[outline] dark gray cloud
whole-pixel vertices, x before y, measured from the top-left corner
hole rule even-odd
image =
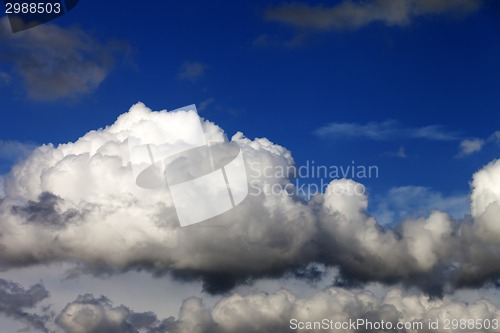
[[[12,214],[20,216],[28,223],[42,224],[48,227],[52,226],[57,228],[66,226],[67,224],[82,218],[82,213],[72,209],[62,212],[61,211],[58,204],[60,203],[62,199],[48,192],[44,192],[39,195],[37,202],[29,200],[26,204],[21,206],[15,205],[11,207]]]
[[[91,92],[101,84],[111,72],[117,56],[128,52],[130,48],[126,42],[111,41],[104,43],[98,41],[80,28],[63,28],[50,23],[17,33],[12,33],[9,27],[7,19],[3,18],[0,22],[0,64],[12,67],[14,71],[22,80],[28,96],[32,99],[46,101],[77,97]]]
[[[49,297],[49,293],[42,284],[37,284],[32,286],[28,289],[26,289],[14,282],[0,279],[0,312],[12,318],[19,320],[28,324],[34,328],[38,329],[44,332],[48,332],[46,328],[46,322],[52,317],[47,308],[45,313],[40,314],[28,312],[43,300]]]
[[[332,6],[318,5],[311,5],[303,3],[292,3],[268,8],[265,13],[266,20],[282,23],[301,29],[316,31],[343,30],[348,29],[358,29],[375,22],[380,22],[388,26],[402,26],[410,24],[414,18],[424,15],[446,14],[465,15],[477,10],[482,2],[478,0],[405,0],[395,1],[387,0],[355,1],[345,0]]]

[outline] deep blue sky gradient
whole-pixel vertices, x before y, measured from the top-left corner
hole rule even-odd
[[[467,192],[472,173],[499,155],[499,145],[489,144],[480,152],[457,159],[460,140],[447,142],[398,138],[386,141],[358,140],[332,140],[315,136],[314,130],[333,122],[365,123],[397,120],[403,129],[439,125],[463,138],[486,138],[500,128],[500,14],[493,2],[486,2],[478,12],[459,18],[445,15],[419,17],[406,27],[389,27],[379,22],[353,31],[336,31],[308,34],[301,46],[289,47],[282,45],[299,33],[291,27],[264,20],[264,12],[270,2],[147,2],[129,1],[111,2],[83,0],[73,11],[52,22],[63,27],[79,26],[100,41],[115,40],[127,42],[131,47],[130,54],[118,60],[109,77],[92,93],[75,99],[46,102],[28,100],[19,81],[3,86],[0,92],[1,108],[0,139],[55,144],[75,140],[87,132],[110,124],[133,104],[140,100],[153,109],[173,109],[213,98],[214,102],[199,114],[225,129],[229,136],[240,130],[250,138],[265,137],[291,150],[298,166],[312,159],[318,164],[333,165],[365,164],[379,166],[380,178],[366,181],[373,196],[395,186],[412,185],[429,187],[447,194]],[[185,61],[201,62],[208,67],[204,75],[194,82],[180,80],[177,75]],[[270,36],[270,45],[255,45],[254,41],[261,35]],[[392,155],[402,146],[409,157],[402,159]],[[0,63],[0,70],[9,71],[9,64]]]

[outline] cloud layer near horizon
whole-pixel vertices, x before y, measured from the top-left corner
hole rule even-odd
[[[455,301],[451,296],[440,299],[430,299],[427,295],[411,293],[397,287],[391,289],[379,297],[367,290],[338,288],[334,287],[319,291],[311,295],[301,297],[286,289],[281,289],[273,293],[253,292],[245,295],[234,293],[222,297],[212,306],[205,305],[202,299],[195,297],[186,298],[181,306],[177,317],[160,318],[154,312],[137,312],[125,305],[114,305],[111,300],[102,295],[97,297],[91,294],[80,295],[75,300],[70,302],[57,315],[48,307],[41,310],[32,309],[36,303],[49,299],[48,293],[43,285],[35,285],[28,289],[10,281],[0,280],[0,312],[12,316],[42,332],[61,333],[92,333],[105,332],[110,333],[137,332],[158,333],[230,333],[234,332],[249,333],[274,333],[289,332],[293,325],[321,322],[325,319],[329,322],[346,323],[343,329],[333,329],[340,332],[372,332],[365,323],[357,327],[349,325],[350,321],[362,320],[373,323],[384,322],[386,328],[390,324],[392,328],[384,331],[413,332],[450,332],[444,326],[444,319],[477,318],[483,323],[488,321],[491,329],[481,329],[482,332],[496,331],[500,310],[491,302],[483,299],[472,302]],[[429,329],[428,322],[440,320],[440,329]],[[419,322],[423,326],[406,326],[409,328],[396,330],[397,324],[411,325]],[[297,329],[298,332],[321,332],[325,329]]]
[[[194,111],[168,112],[153,112],[139,102],[107,128],[89,132],[75,142],[57,146],[45,145],[38,148],[25,160],[14,167],[11,173],[4,178],[5,196],[0,202],[0,266],[4,269],[57,262],[76,262],[75,268],[67,273],[69,278],[84,273],[105,275],[133,270],[146,270],[155,275],[170,274],[179,279],[203,280],[205,291],[212,293],[228,291],[237,284],[264,277],[279,277],[286,273],[318,263],[339,267],[342,278],[340,283],[349,285],[370,281],[416,286],[433,295],[441,295],[463,286],[479,286],[496,281],[500,274],[497,250],[500,245],[500,160],[493,161],[473,176],[471,199],[471,218],[456,222],[447,213],[434,211],[426,218],[402,222],[394,229],[384,229],[367,212],[368,196],[355,192],[357,183],[346,179],[332,181],[325,194],[316,196],[307,202],[285,192],[280,195],[249,195],[246,200],[234,209],[209,221],[186,228],[180,228],[168,189],[146,190],[137,186],[128,161],[127,138],[133,136],[161,144],[175,152],[187,144],[199,118]],[[294,165],[290,152],[264,138],[251,140],[238,133],[232,139],[243,151],[247,164],[259,168]],[[213,123],[203,120],[202,124],[208,141],[217,142],[224,140],[225,132]],[[254,185],[264,187],[264,182],[285,186],[290,183],[289,177],[265,178],[262,174],[250,179]]]

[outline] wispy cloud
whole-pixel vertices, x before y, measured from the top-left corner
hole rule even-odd
[[[458,133],[448,131],[441,126],[437,125],[432,125],[421,127],[408,128],[402,127],[396,120],[387,120],[382,122],[370,122],[365,124],[353,123],[331,123],[314,131],[315,135],[322,138],[341,139],[365,139],[381,141],[404,138],[411,139],[423,139],[439,141],[451,141],[459,139]]]
[[[105,80],[112,70],[117,55],[126,53],[131,49],[127,43],[112,41],[104,43],[99,42],[83,30],[76,28],[65,29],[53,24],[45,24],[36,28],[15,34],[11,32],[7,19],[0,20],[0,63],[13,66],[14,71],[23,81],[28,97],[35,100],[49,101],[80,96],[92,92]]]
[[[195,62],[187,61],[182,64],[178,76],[178,78],[182,80],[193,81],[193,82],[198,80],[198,79],[204,75],[208,67],[204,64],[200,62]]]
[[[0,84],[9,84],[11,80],[11,78],[9,74],[5,72],[0,72]]]
[[[463,156],[478,152],[482,149],[485,143],[484,139],[480,139],[476,138],[477,139],[467,139],[463,140],[460,144],[460,155]]]
[[[255,38],[252,43],[253,46],[258,48],[263,47],[283,47],[292,48],[299,47],[305,44],[307,40],[307,34],[303,33],[296,33],[293,37],[289,39],[284,41],[280,38],[275,36],[271,36],[267,34],[263,34]]]
[[[402,26],[410,24],[415,17],[432,14],[451,14],[466,15],[478,9],[482,3],[478,0],[404,0],[396,1],[384,0],[362,1],[357,2],[345,0],[340,3],[332,6],[317,5],[313,6],[305,3],[291,3],[276,7],[270,7],[265,11],[265,20],[283,23],[301,29],[321,31],[353,29],[358,29],[375,22],[380,22],[388,26]]]
[[[396,151],[390,151],[383,154],[383,156],[397,157],[400,158],[404,159],[408,158],[407,152],[403,146],[402,146]]]
[[[500,131],[496,131],[490,136],[489,140],[495,142],[500,143]]]
[[[215,98],[211,97],[199,103],[198,109],[199,111],[203,111],[203,110],[207,109],[207,107],[215,102]]]
[[[490,144],[495,143],[500,144],[500,131],[496,131],[491,135],[484,139],[480,138],[476,138],[466,139],[462,140],[460,144],[460,150],[457,157],[464,157],[478,152],[482,150],[486,146]]]

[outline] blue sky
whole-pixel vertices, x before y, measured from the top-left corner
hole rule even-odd
[[[428,14],[412,17],[410,23],[390,27],[384,22],[368,23],[358,28],[332,29],[324,31],[302,28],[270,19],[268,12],[280,4],[265,2],[248,4],[183,2],[175,4],[157,3],[146,6],[130,1],[121,2],[119,8],[100,2],[84,1],[74,10],[53,22],[62,27],[77,27],[92,36],[96,45],[109,48],[107,56],[114,58],[105,79],[85,93],[44,100],[28,97],[23,82],[12,61],[2,60],[0,69],[10,77],[9,82],[3,82],[0,95],[3,102],[0,129],[2,139],[39,143],[59,143],[74,140],[89,130],[106,126],[138,100],[155,109],[172,109],[192,103],[207,105],[200,114],[224,128],[229,135],[241,130],[247,137],[265,137],[291,150],[298,164],[311,160],[328,165],[345,165],[354,160],[357,164],[379,165],[381,179],[369,184],[374,190],[386,190],[393,186],[416,185],[431,187],[450,193],[468,191],[467,182],[473,172],[496,155],[498,146],[486,145],[481,152],[458,158],[460,141],[469,138],[486,139],[498,129],[500,102],[500,56],[498,10],[493,3],[487,2],[479,9],[459,16],[447,13],[439,15]],[[332,123],[349,123],[363,125],[371,122],[380,123],[393,120],[401,130],[434,126],[444,133],[455,133],[455,139],[445,140],[406,137],[403,133],[384,139],[317,136],[314,131]],[[180,74],[190,63],[192,72],[184,77]],[[407,158],[394,156],[402,147]]]
[[[345,166],[377,166],[378,177],[355,180],[365,185],[369,196],[368,210],[382,226],[396,225],[394,244],[403,255],[393,257],[383,252],[393,234],[375,228],[358,215],[351,218],[353,235],[374,232],[365,239],[380,241],[378,245],[357,249],[358,239],[345,230],[334,229],[332,240],[309,259],[308,244],[321,243],[322,236],[297,235],[294,222],[322,225],[325,213],[311,203],[307,207],[270,198],[245,216],[260,230],[253,218],[262,214],[261,221],[288,222],[263,231],[264,235],[279,231],[287,241],[296,244],[276,257],[274,243],[283,244],[281,236],[270,237],[258,247],[263,255],[285,265],[319,263],[326,277],[317,286],[266,267],[248,268],[252,284],[235,282],[237,291],[245,295],[259,289],[271,294],[279,288],[289,289],[302,297],[332,285],[330,280],[353,278],[371,282],[366,288],[377,295],[389,292],[387,281],[397,281],[397,288],[407,291],[407,284],[427,293],[431,287],[410,274],[427,269],[424,280],[434,281],[442,266],[422,265],[440,254],[438,265],[463,261],[465,278],[470,259],[482,264],[495,256],[483,248],[463,258],[461,248],[450,254],[439,247],[443,236],[434,244],[425,236],[437,230],[448,230],[448,219],[428,214],[435,209],[448,213],[457,223],[450,227],[451,248],[466,241],[472,247],[485,241],[466,227],[468,219],[496,235],[486,213],[468,217],[473,174],[484,168],[479,174],[498,173],[490,163],[500,156],[500,5],[494,0],[439,0],[298,2],[266,1],[240,2],[146,2],[130,1],[110,2],[82,0],[72,11],[46,24],[12,35],[5,17],[0,17],[0,182],[4,179],[20,180],[8,189],[0,185],[0,221],[37,220],[29,213],[41,207],[40,239],[52,239],[52,225],[45,225],[47,216],[61,218],[74,211],[91,226],[107,235],[105,228],[126,213],[129,196],[115,200],[113,188],[89,194],[89,206],[81,207],[77,192],[65,189],[74,171],[86,180],[86,168],[73,168],[52,183],[45,170],[66,165],[56,156],[84,150],[82,143],[37,153],[13,174],[8,172],[41,144],[75,142],[82,136],[100,146],[101,135],[112,133],[103,129],[140,101],[153,110],[172,110],[195,103],[201,117],[220,126],[229,137],[240,131],[258,147],[266,146],[265,138],[290,150],[297,165]],[[28,287],[44,279],[57,313],[82,293],[107,294],[118,304],[127,304],[133,311],[147,311],[148,302],[158,318],[174,315],[188,296],[202,297],[211,307],[221,296],[205,293],[206,271],[192,263],[176,260],[200,248],[181,248],[161,264],[168,265],[155,272],[156,238],[144,232],[133,234],[134,226],[130,221],[130,231],[123,239],[151,244],[152,259],[142,264],[126,257],[135,248],[123,248],[125,267],[122,272],[101,280],[114,267],[116,252],[104,250],[97,265],[84,244],[67,242],[76,257],[50,249],[44,252],[43,241],[33,241],[33,248],[19,250],[21,263],[0,275],[0,297],[4,291],[30,294]],[[367,256],[368,263],[382,253],[391,261],[417,262],[417,270],[391,272],[391,264],[380,263],[388,275],[367,272],[345,259]],[[214,242],[194,237],[209,259],[219,259],[232,269],[232,257],[226,262],[227,252],[210,246],[235,242],[230,238]],[[474,183],[477,188],[476,203],[498,194],[498,178],[483,176]],[[450,292],[454,300],[471,301],[489,294],[488,288],[477,291],[472,277],[463,284],[471,288]],[[363,201],[331,203],[326,196],[322,208],[345,210],[348,218],[352,207],[363,207]],[[85,220],[93,203],[103,203],[105,214],[94,212],[104,227]],[[42,176],[60,199],[36,192]],[[139,205],[137,209],[170,222],[169,210],[151,211]],[[150,286],[141,297],[122,292],[139,284]],[[426,229],[417,222],[405,224],[404,219],[428,218],[423,224],[441,223],[438,227]],[[3,312],[0,298],[0,321],[18,319],[17,312]],[[499,278],[497,266],[478,278],[479,284],[491,277]],[[42,266],[25,264],[42,253],[59,258],[40,259]],[[243,255],[257,243],[253,239],[233,251]],[[0,269],[18,261],[0,255]],[[286,163],[286,154],[272,146],[280,154],[273,162]],[[18,281],[26,289],[17,289],[1,278]],[[80,279],[64,280],[72,272],[84,272]],[[176,271],[177,264],[192,268],[194,272]],[[344,257],[328,256],[340,249],[348,254]],[[96,304],[109,311],[106,301],[92,300]],[[500,298],[497,291],[490,301],[500,306]],[[322,180],[317,178],[300,180],[315,185]],[[165,306],[161,299],[171,294],[173,300]],[[108,185],[106,176],[96,175],[101,184]],[[121,234],[108,234],[110,245]],[[8,326],[10,331],[19,328],[16,321]],[[423,235],[424,240],[416,245],[411,242]],[[0,223],[0,248],[4,242]],[[419,245],[429,244],[429,253]],[[38,165],[50,166],[40,172]],[[334,232],[344,233],[345,241]],[[277,209],[266,215],[268,207]],[[86,200],[84,189],[79,194]]]

